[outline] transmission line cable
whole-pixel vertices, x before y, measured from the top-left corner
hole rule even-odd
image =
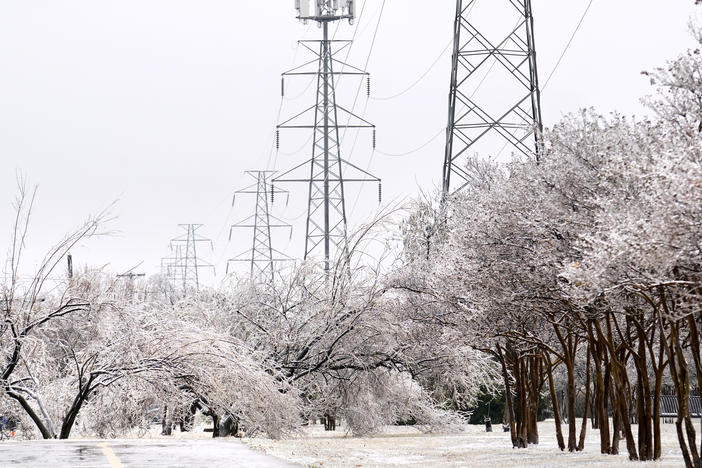
[[[439,62],[444,55],[450,48],[454,43],[454,38],[452,37],[448,43],[438,56],[425,72],[415,81],[406,89],[396,94],[384,97],[371,97],[372,100],[383,101],[387,100],[391,100],[401,96],[405,94],[411,90],[421,82],[433,69]],[[473,9],[479,2],[479,0],[475,0],[470,6],[466,14],[469,14]]]
[[[436,140],[440,136],[446,132],[446,128],[444,127],[427,141],[418,147],[414,149],[405,152],[399,153],[390,153],[377,150],[375,152],[383,156],[392,157],[404,157],[420,151],[428,146]]]
[[[386,101],[390,100],[395,99],[402,96],[407,93],[413,89],[426,78],[443,57],[453,44],[453,39],[452,39],[441,52],[439,55],[424,73],[419,76],[410,86],[405,89],[393,95],[388,96],[376,97],[371,97],[372,100],[379,101]]]
[[[366,61],[363,69],[366,70],[370,61],[371,56],[376,42],[377,36],[381,22],[386,3],[386,0],[383,0],[380,11],[378,19],[371,43]],[[345,128],[341,139],[342,143],[345,139],[346,135],[348,131],[348,126],[352,118],[363,86],[363,82],[361,81],[358,86],[352,107],[351,108],[351,112],[347,120],[347,128]],[[363,114],[363,118],[365,118],[365,110]],[[350,159],[352,152],[348,154]],[[366,107],[368,101],[366,99]]]
[[[561,54],[556,64],[546,80],[544,84],[541,88],[542,93],[543,92],[561,63],[566,54],[570,47],[575,37],[579,31],[586,17],[594,2],[594,0],[590,0],[577,25],[575,29]]]
[[[312,85],[316,80],[313,76],[309,81],[305,88],[298,94],[294,96],[289,98],[286,95],[282,98],[286,101],[294,101],[300,98],[304,95],[305,95]]]

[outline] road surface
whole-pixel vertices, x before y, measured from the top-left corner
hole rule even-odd
[[[62,468],[141,468],[147,467],[194,468],[204,467],[211,468],[291,468],[295,466],[282,460],[253,451],[236,439],[204,440],[179,440],[169,441],[153,440],[109,440],[101,441],[81,440],[59,441],[18,441],[0,442],[0,467],[37,468],[41,467]]]

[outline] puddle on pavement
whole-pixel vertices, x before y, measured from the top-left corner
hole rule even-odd
[[[78,457],[78,460],[83,461],[94,461],[101,457],[102,455],[98,448],[84,445],[80,445],[73,448]]]

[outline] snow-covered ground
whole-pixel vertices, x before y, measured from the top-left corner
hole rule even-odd
[[[381,434],[373,437],[355,438],[346,435],[343,426],[335,432],[326,432],[318,425],[309,428],[296,438],[277,441],[266,439],[244,439],[245,443],[252,448],[308,467],[361,467],[365,468],[397,466],[408,467],[526,467],[576,467],[586,465],[590,467],[681,467],[683,462],[677,442],[674,424],[663,424],[663,459],[657,462],[629,462],[624,441],[620,443],[621,456],[606,456],[599,454],[599,432],[588,427],[585,451],[580,453],[559,452],[555,438],[555,429],[553,421],[547,421],[539,424],[541,444],[525,450],[512,449],[508,433],[500,432],[486,433],[483,426],[467,426],[464,432],[455,434],[426,435],[411,427],[389,427]],[[563,432],[567,437],[567,426]],[[494,428],[502,431],[499,425]]]

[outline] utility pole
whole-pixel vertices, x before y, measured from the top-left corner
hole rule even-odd
[[[68,279],[73,279],[74,275],[73,268],[73,258],[71,254],[67,254],[67,275]]]
[[[250,277],[253,282],[259,284],[265,284],[274,282],[275,262],[292,260],[284,254],[273,248],[271,229],[289,229],[292,235],[292,226],[284,222],[270,213],[269,200],[270,193],[272,203],[273,194],[269,180],[276,173],[273,171],[249,171],[245,173],[256,180],[254,184],[235,193],[232,203],[234,207],[237,195],[255,195],[256,202],[255,213],[251,216],[231,226],[229,237],[230,242],[234,228],[245,228],[253,230],[253,243],[251,249],[227,261],[227,274],[230,262],[243,262],[250,263]]]
[[[134,299],[134,283],[136,278],[144,278],[146,275],[142,273],[127,272],[127,273],[117,275],[117,278],[123,279],[127,279],[127,294],[131,301],[135,300]],[[146,299],[146,291],[143,298]]]
[[[180,280],[183,292],[186,294],[199,291],[199,270],[205,268],[212,268],[214,271],[214,266],[204,261],[198,257],[197,250],[197,243],[209,243],[211,248],[214,248],[211,240],[198,235],[197,231],[204,226],[201,224],[181,224],[178,226],[186,232],[184,234],[171,240],[170,244],[171,250],[176,252],[174,262],[170,266],[174,275],[174,279]]]
[[[466,168],[466,158],[472,153],[479,153],[485,156],[497,157],[505,149],[519,156],[538,159],[541,149],[542,120],[531,0],[493,0],[476,7],[478,0],[457,0],[456,15],[454,25],[454,44],[449,101],[449,113],[443,173],[443,198],[464,188],[471,182],[471,175]],[[480,90],[493,87],[481,96]]]
[[[353,129],[373,129],[373,146],[375,147],[375,126],[336,103],[337,79],[342,76],[370,77],[367,72],[336,59],[337,54],[351,46],[351,41],[329,40],[329,24],[343,20],[354,21],[357,0],[296,0],[298,19],[304,23],[316,21],[322,30],[322,39],[315,41],[299,41],[302,46],[315,55],[316,59],[284,73],[282,89],[284,94],[286,77],[304,76],[316,77],[317,84],[316,103],[302,112],[278,125],[277,142],[279,146],[281,129],[304,129],[313,131],[312,158],[273,178],[272,183],[302,182],[308,184],[308,203],[304,259],[323,256],[325,273],[329,273],[333,248],[344,254],[348,256],[347,235],[347,217],[345,199],[345,184],[353,182],[374,182],[380,184],[379,178],[343,159],[341,153],[340,130]],[[310,66],[316,65],[315,69],[310,70]]]

